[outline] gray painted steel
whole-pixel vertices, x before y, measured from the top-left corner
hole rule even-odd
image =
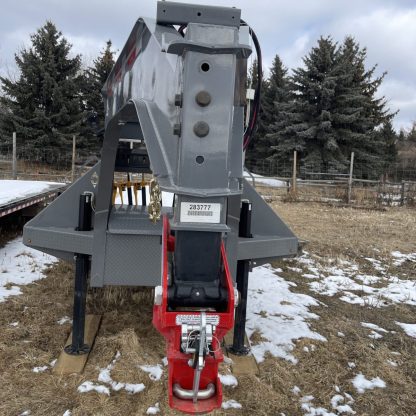
[[[298,243],[295,236],[243,177],[243,156],[242,147],[247,59],[251,51],[247,37],[247,27],[240,27],[240,9],[161,2],[158,6],[157,20],[144,18],[137,21],[103,89],[106,114],[106,126],[101,162],[80,179],[24,228],[24,244],[69,260],[77,253],[91,255],[91,286],[117,285],[154,286],[161,283],[161,245],[162,223],[151,224],[145,207],[112,206],[112,190],[117,149],[121,138],[144,140],[153,174],[162,189],[175,194],[175,208],[164,208],[162,213],[169,216],[172,229],[223,233],[231,272],[235,276],[237,260],[252,259],[253,263],[260,264],[272,259],[296,254]],[[181,222],[181,202],[221,203],[221,214],[219,223]],[[77,232],[79,196],[86,191],[94,194],[93,232]],[[253,238],[243,239],[238,237],[241,198],[249,199],[253,205],[252,222]],[[184,38],[170,24],[189,24]],[[209,95],[208,101],[195,98],[202,92]]]

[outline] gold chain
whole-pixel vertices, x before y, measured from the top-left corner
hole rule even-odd
[[[161,191],[159,185],[155,179],[151,179],[149,188],[150,197],[150,201],[148,207],[149,218],[154,224],[160,219],[161,215],[161,196],[162,198]]]

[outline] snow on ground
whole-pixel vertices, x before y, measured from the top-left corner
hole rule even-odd
[[[174,194],[169,192],[164,192],[163,190],[162,195],[162,205],[166,207],[172,207],[173,203]],[[118,191],[115,201],[115,204],[122,204],[127,205],[128,203],[128,195],[127,190],[123,190],[123,201]],[[149,204],[150,199],[149,186],[146,186],[146,203]],[[141,191],[142,190],[138,191],[138,204],[142,203],[141,195]],[[135,203],[134,192],[132,192],[133,204]]]
[[[405,332],[408,336],[415,338],[416,338],[416,324],[411,324],[396,322],[396,324],[400,326]]]
[[[223,401],[222,404],[222,408],[226,410],[231,409],[241,409],[242,407],[242,405],[236,401],[234,400],[229,400],[227,401]]]
[[[251,174],[245,171],[244,173],[244,177],[250,182],[252,181],[252,177],[254,177],[255,182],[263,184],[274,187],[286,187],[287,183],[284,181],[279,180],[266,177],[257,174],[251,173]]]
[[[235,376],[231,374],[224,375],[222,374],[218,374],[220,379],[220,381],[223,385],[235,388],[238,384],[238,382]]]
[[[163,373],[163,370],[160,364],[156,364],[158,365],[140,365],[139,368],[143,371],[147,373],[148,373],[150,379],[154,381],[159,381]]]
[[[47,265],[51,264],[58,261],[55,257],[47,255],[39,251],[27,247],[23,245],[21,236],[9,242],[2,248],[0,248],[0,302],[4,301],[9,296],[22,294],[19,285],[26,285],[31,283],[44,277],[43,271]]]
[[[152,406],[147,409],[146,414],[153,414],[151,415],[156,414],[160,412],[159,403],[156,403],[155,406]]]
[[[55,188],[64,186],[65,184],[54,182],[33,181],[11,180],[0,180],[0,205],[5,205],[23,199],[33,196],[40,193],[46,192],[50,190]]]
[[[278,275],[275,270],[269,265],[254,268],[249,278],[246,331],[249,338],[255,331],[259,331],[263,340],[258,345],[252,345],[252,351],[257,361],[263,361],[266,352],[270,352],[273,356],[284,358],[294,363],[298,362],[291,353],[294,347],[294,341],[301,338],[308,338],[321,341],[327,341],[323,336],[311,330],[306,320],[311,319],[318,319],[317,315],[310,312],[308,307],[318,305],[317,301],[309,295],[291,292],[289,287],[297,285],[287,281]]]
[[[356,375],[354,379],[353,378],[352,383],[357,390],[360,394],[364,393],[365,391],[369,389],[371,390],[375,388],[385,388],[386,384],[383,380],[378,377],[376,377],[370,380],[366,378],[362,373]]]
[[[302,272],[302,276],[310,280],[309,286],[313,292],[328,296],[341,295],[340,299],[348,303],[378,307],[401,303],[411,305],[416,305],[416,281],[388,274],[387,258],[385,265],[379,260],[368,258],[364,258],[376,269],[377,275],[370,275],[360,272],[360,265],[347,261],[324,260],[316,256],[312,257],[309,253],[305,252],[302,256],[293,261],[307,269],[307,273]],[[404,254],[397,252],[393,252],[392,257],[398,259],[402,263],[393,262],[394,266],[399,266],[405,261],[416,262],[416,253]]]
[[[111,376],[111,371],[114,367],[116,363],[121,357],[121,353],[118,351],[115,356],[111,363],[106,367],[101,369],[98,377],[98,381],[104,384],[100,384],[89,381],[83,382],[78,388],[79,393],[87,393],[85,392],[95,391],[101,394],[110,395],[110,388],[114,391],[119,391],[123,389],[129,393],[134,394],[141,392],[145,389],[145,385],[142,383],[134,384],[114,381]],[[110,387],[105,386],[104,383],[109,386]]]

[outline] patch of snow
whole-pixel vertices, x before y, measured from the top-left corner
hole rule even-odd
[[[102,385],[96,384],[90,381],[87,381],[83,383],[78,387],[78,392],[83,393],[92,392],[90,391],[95,391],[100,394],[110,395],[110,391],[108,387]]]
[[[381,327],[377,325],[372,323],[362,322],[361,321],[361,325],[362,327],[372,329],[379,332],[387,333],[390,332]]]
[[[129,383],[117,383],[120,384],[124,384],[124,388],[127,392],[132,394],[136,394],[144,390],[145,389],[145,385],[142,383],[135,383],[137,384]]]
[[[12,327],[17,327],[19,324],[19,322],[17,321],[15,322],[13,322],[8,325]]]
[[[393,367],[397,367],[398,366],[397,362],[391,360],[387,360],[386,362]]]
[[[237,386],[238,384],[238,382],[235,376],[231,374],[226,375],[220,374],[218,374],[221,384],[222,384],[226,386],[233,387],[233,388]]]
[[[26,285],[45,277],[43,273],[45,267],[57,261],[55,257],[47,255],[36,250],[24,246],[22,242],[22,237],[19,237],[7,243],[3,248],[0,248],[0,302],[4,301],[7,297],[22,294],[19,285]],[[7,284],[8,288],[5,287]]]
[[[330,413],[327,409],[320,407],[316,408],[310,403],[314,400],[314,396],[308,395],[310,396],[305,396],[301,398],[301,408],[306,412],[304,416],[337,416],[337,415],[331,412]]]
[[[352,369],[356,367],[356,364],[353,362],[348,362],[348,366],[351,370]]]
[[[55,365],[57,361],[57,359],[52,360],[49,364],[49,366],[53,368]]]
[[[20,414],[19,416],[27,416],[31,415],[31,411],[29,410],[27,410],[21,413]]]
[[[402,328],[408,336],[415,338],[416,338],[416,324],[412,324],[402,323],[396,321],[396,324]]]
[[[338,414],[356,414],[356,412],[352,409],[350,405],[345,403],[345,397],[340,394],[336,394],[338,395],[334,395],[331,399],[331,405],[333,409],[337,411]],[[351,400],[348,402],[351,403]]]
[[[368,336],[369,338],[374,339],[374,340],[383,338],[383,335],[382,335],[375,331],[371,331],[371,332]]]
[[[48,368],[48,366],[37,366],[39,367],[35,367],[31,370],[36,373],[40,373],[46,371]]]
[[[372,260],[373,266],[383,275],[382,277],[365,274],[360,274],[358,265],[348,262],[344,265],[345,262],[338,261],[338,267],[331,264],[317,263],[316,259],[310,257],[309,253],[304,253],[303,257],[295,260],[299,263],[307,266],[313,275],[319,275],[319,279],[308,283],[312,291],[327,296],[333,296],[340,293],[340,300],[353,304],[357,304],[363,306],[379,307],[402,303],[416,306],[416,285],[414,280],[401,279],[396,276],[387,276],[381,269],[385,270],[380,261],[368,258]],[[400,253],[400,260],[404,259],[412,261],[416,261],[416,253],[404,255]],[[381,282],[386,283],[386,286],[378,287],[372,286]],[[399,252],[395,252],[397,257]],[[330,260],[325,263],[331,263]]]
[[[381,378],[377,377],[374,378],[370,380],[366,378],[362,373],[356,375],[354,379],[353,378],[352,383],[359,393],[361,394],[365,392],[365,390],[377,388],[385,388],[386,384]]]
[[[166,366],[168,365],[168,361],[167,357],[163,357],[162,359],[162,363],[165,367]]]
[[[337,333],[338,338],[339,337],[345,337],[345,334],[343,332],[339,331]]]
[[[151,415],[159,413],[160,411],[159,403],[156,403],[155,406],[152,406],[147,409],[146,414],[153,414]]]
[[[251,174],[245,171],[244,172],[244,176],[251,184],[252,180],[252,177],[254,177],[255,182],[263,184],[274,187],[287,187],[287,182],[276,179],[265,177],[258,174],[251,173]]]
[[[299,394],[301,391],[301,389],[297,386],[295,385],[292,389],[291,391],[296,395],[300,395]]]
[[[121,353],[118,351],[112,361],[107,367],[100,369],[98,381],[109,385],[113,391],[119,391],[123,389],[132,394],[138,393],[146,389],[143,383],[134,384],[114,381],[111,376],[111,371],[121,356]],[[102,391],[101,387],[107,390],[109,396],[110,392],[108,387],[100,385],[96,385],[88,380],[89,385],[82,387],[85,383],[78,387],[78,391],[83,392],[90,391],[92,390],[86,390],[84,389],[89,388],[98,391],[95,387],[99,388]],[[86,391],[81,391],[80,388],[85,390]]]
[[[396,260],[392,263],[396,266],[400,266],[406,261],[416,262],[416,253],[410,253],[406,254],[402,253],[399,251],[395,251],[391,252],[391,254]]]
[[[294,363],[298,362],[291,353],[295,346],[292,341],[303,338],[308,338],[323,341],[327,340],[318,333],[311,330],[306,320],[320,318],[315,314],[309,311],[309,306],[316,306],[320,304],[312,297],[304,294],[296,293],[289,291],[292,284],[276,274],[274,269],[269,265],[254,268],[250,275],[248,293],[247,318],[246,327],[249,338],[255,331],[259,331],[265,340],[256,345],[252,345],[252,351],[257,361],[262,363],[266,352],[270,352],[273,356],[283,358]],[[262,316],[261,312],[267,310],[267,316]]]
[[[73,413],[69,410],[66,410],[63,415],[64,416],[71,416],[72,414]]]
[[[71,323],[72,325],[72,319],[70,317],[66,316],[65,316],[61,318],[56,322],[60,325],[62,325],[66,323]]]
[[[143,371],[149,374],[149,378],[154,381],[159,381],[163,373],[163,371],[162,367],[158,364],[153,366],[151,365],[140,365],[139,368]]]
[[[242,405],[236,401],[234,400],[227,400],[229,401],[222,402],[222,403],[221,407],[226,410],[231,409],[241,409],[242,407]]]
[[[12,180],[0,180],[0,205],[4,205],[15,202],[19,200],[28,198],[36,195],[40,193],[46,192],[55,188],[64,186],[64,184],[55,182],[34,181]]]

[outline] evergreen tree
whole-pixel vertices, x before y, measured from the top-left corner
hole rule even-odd
[[[297,150],[299,156],[306,168],[321,169],[322,163],[330,164],[335,162],[340,153],[331,124],[332,116],[332,106],[338,75],[337,61],[339,54],[336,43],[330,38],[319,38],[318,46],[314,47],[308,56],[304,58],[304,68],[295,69],[289,83],[291,92],[286,103],[281,106],[281,118],[274,126],[275,133],[269,136],[278,144],[274,146],[276,152],[273,157],[282,164],[286,163],[293,158],[293,151]]]
[[[249,147],[248,156],[249,159],[259,160],[263,161],[273,155],[274,151],[272,146],[274,141],[268,135],[274,131],[273,127],[281,116],[280,111],[280,106],[288,100],[288,88],[287,71],[278,55],[276,55],[273,61],[268,79],[263,80],[261,102],[261,110],[258,122],[258,127],[252,142],[252,147]],[[250,74],[253,86],[257,81],[257,77],[255,73],[253,74],[255,66],[252,66]]]
[[[416,122],[414,122],[411,129],[409,131],[406,135],[406,141],[410,144],[416,144]]]
[[[378,175],[383,167],[386,148],[390,146],[390,142],[385,142],[386,136],[379,133],[379,128],[384,124],[390,122],[394,116],[386,107],[386,99],[376,97],[377,91],[385,76],[374,77],[376,66],[367,71],[365,67],[366,52],[349,36],[340,48],[330,37],[326,38],[321,37],[318,43],[304,59],[304,67],[294,70],[290,82],[291,100],[281,107],[282,119],[275,124],[275,133],[270,136],[277,142],[275,158],[283,163],[291,159],[294,150],[297,150],[302,164],[307,170],[312,169],[316,171],[327,170],[341,170],[347,168],[351,152],[354,151],[357,163],[366,163],[370,174]]]
[[[78,133],[82,118],[82,112],[80,106],[80,56],[70,57],[71,46],[50,20],[31,36],[31,45],[14,56],[20,73],[17,82],[0,76],[4,95],[0,100],[6,110],[1,127],[4,135],[10,136],[12,132],[16,131],[20,140],[24,141],[26,148],[39,148],[44,149],[51,146],[61,149],[70,149],[72,135]]]
[[[268,80],[268,87],[264,93],[263,105],[262,122],[264,125],[264,133],[263,137],[259,138],[257,145],[259,148],[259,153],[261,157],[268,158],[273,155],[274,151],[273,147],[277,144],[269,135],[274,133],[274,127],[282,118],[282,110],[288,101],[289,97],[287,73],[289,71],[284,66],[279,56],[277,54],[273,61]]]
[[[104,102],[101,92],[102,88],[110,73],[115,63],[114,57],[116,52],[112,50],[112,41],[108,40],[105,48],[97,58],[93,62],[93,66],[87,69],[84,74],[83,91],[83,107],[85,115],[82,132],[83,139],[80,143],[81,146],[92,151],[98,151],[101,145],[99,138],[102,134],[104,127],[105,116],[104,109]]]
[[[359,164],[366,165],[369,172],[379,173],[386,166],[384,159],[389,151],[385,150],[391,147],[391,139],[395,143],[396,137],[391,124],[391,120],[394,116],[386,107],[385,97],[377,98],[376,93],[384,78],[386,73],[378,77],[374,77],[376,66],[366,70],[365,63],[367,52],[365,48],[361,49],[358,43],[351,37],[347,37],[340,49],[339,67],[341,74],[338,80],[334,105],[333,127],[336,132],[337,140],[345,158],[353,151],[355,155],[355,161]],[[382,135],[378,131],[381,126]]]
[[[398,153],[397,150],[398,135],[396,133],[390,120],[386,120],[381,127],[378,132],[379,140],[382,145],[381,151],[382,159],[382,163],[384,171],[385,171],[389,168],[396,162]]]

